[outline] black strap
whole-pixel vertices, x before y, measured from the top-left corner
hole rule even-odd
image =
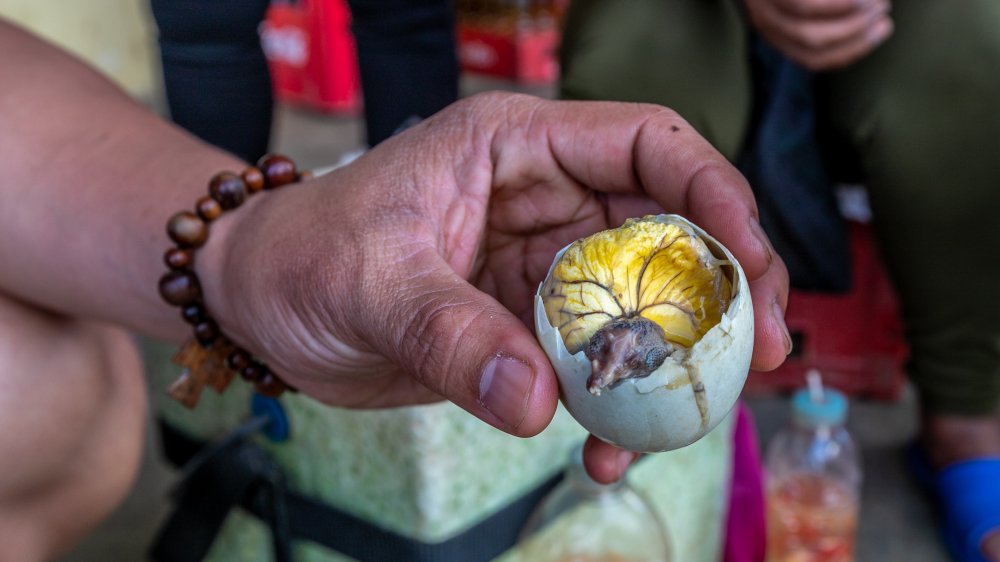
[[[275,562],[291,562],[291,543],[284,500],[284,479],[280,467],[262,450],[246,438],[267,423],[267,418],[257,416],[216,442],[201,448],[191,441],[179,440],[171,441],[175,454],[186,456],[180,480],[172,492],[176,507],[154,541],[149,557],[155,562],[200,561],[206,556],[232,507],[242,502],[245,498],[261,496],[265,498],[261,511],[272,530]]]
[[[399,534],[287,488],[279,466],[252,441],[241,438],[231,446],[210,445],[212,454],[204,453],[202,443],[161,421],[160,426],[165,456],[175,465],[184,466],[195,459],[202,467],[185,473],[175,510],[158,537],[152,552],[153,562],[186,562],[202,560],[220,528],[228,510],[238,505],[271,527],[277,562],[291,560],[291,555],[279,551],[289,546],[292,539],[309,540],[362,562],[404,561],[423,562],[487,562],[515,545],[518,534],[534,507],[561,479],[561,475],[552,478],[470,529],[448,540],[438,543],[427,543]]]

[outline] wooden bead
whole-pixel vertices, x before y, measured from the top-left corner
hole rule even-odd
[[[204,346],[211,344],[220,334],[219,328],[215,322],[210,319],[207,319],[194,326],[194,334],[196,339]]]
[[[196,203],[196,212],[204,221],[211,222],[220,216],[223,210],[221,204],[210,196],[206,195],[198,199]]]
[[[241,176],[246,186],[249,193],[255,193],[261,190],[265,187],[265,179],[260,169],[254,166],[250,166],[242,172]]]
[[[237,207],[243,203],[247,195],[247,189],[240,176],[229,172],[221,172],[213,177],[209,184],[209,192],[212,198],[218,202],[224,211]]]
[[[256,382],[262,379],[267,373],[267,367],[257,361],[252,361],[240,371],[240,377],[249,382]]]
[[[208,236],[208,228],[206,223],[195,214],[189,211],[180,211],[171,217],[167,225],[167,232],[169,237],[182,248],[198,247],[204,244]]]
[[[203,306],[199,304],[193,304],[182,308],[182,317],[188,324],[196,325],[206,320],[207,314]]]
[[[187,269],[193,264],[193,254],[189,249],[171,248],[164,253],[164,262],[171,270],[180,270]]]
[[[199,301],[201,297],[201,289],[199,281],[195,274],[189,271],[171,271],[160,278],[159,287],[160,293],[164,300],[173,305],[180,306],[187,306],[195,303]]]
[[[297,177],[296,167],[292,160],[282,155],[267,155],[258,162],[258,167],[261,171],[265,179],[265,189],[271,189],[295,182]]]
[[[270,155],[261,159],[257,167],[249,166],[242,173],[220,172],[209,181],[209,194],[197,199],[194,212],[182,211],[172,216],[167,224],[167,235],[178,245],[164,252],[164,262],[172,270],[159,279],[160,295],[169,303],[181,307],[181,317],[192,326],[196,342],[190,344],[202,354],[195,367],[202,370],[198,380],[182,377],[181,382],[198,391],[207,383],[221,392],[236,373],[254,385],[257,392],[269,397],[276,397],[287,391],[297,392],[247,352],[226,339],[202,302],[202,291],[198,278],[192,269],[195,250],[208,240],[209,223],[217,219],[224,211],[238,207],[253,193],[313,178],[313,173],[306,171],[299,174],[293,161],[282,155]]]
[[[228,355],[225,362],[229,368],[234,371],[240,372],[251,364],[251,358],[249,353],[241,349],[237,349]]]
[[[267,371],[263,377],[255,383],[255,388],[257,392],[267,397],[275,398],[281,395],[287,388],[281,379],[269,371]]]

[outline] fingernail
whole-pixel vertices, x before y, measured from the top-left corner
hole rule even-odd
[[[773,303],[773,313],[776,321],[780,327],[784,338],[785,348],[785,355],[788,356],[792,352],[793,344],[790,334],[784,319],[785,314],[779,302],[776,299]]]
[[[880,44],[888,38],[893,29],[892,21],[886,18],[879,21],[870,29],[868,39],[873,44]]]
[[[479,401],[482,406],[496,417],[509,429],[516,429],[524,419],[535,373],[528,364],[511,357],[498,355],[489,362],[483,371],[479,387]]]
[[[757,238],[766,254],[767,263],[773,262],[773,249],[767,236],[759,222],[755,219],[751,219],[750,225],[752,233]]]
[[[636,458],[637,454],[633,452],[624,450],[618,452],[616,459],[616,465],[619,473],[623,475],[628,469],[632,463]]]

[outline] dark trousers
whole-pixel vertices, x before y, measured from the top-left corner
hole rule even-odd
[[[851,156],[857,176],[868,188],[879,246],[900,298],[911,354],[908,370],[929,412],[974,416],[1000,411],[1000,301],[992,297],[1000,281],[1000,229],[997,225],[1000,196],[996,178],[1000,177],[1000,113],[994,109],[1000,93],[1000,60],[1000,4],[994,0],[971,0],[951,4],[927,0],[917,0],[893,4],[894,34],[884,45],[848,68],[815,76],[816,116],[839,151],[824,150],[824,157]],[[572,0],[560,52],[563,60],[561,92],[564,97],[652,102],[674,108],[724,154],[735,159],[748,135],[753,88],[750,72],[746,24],[734,0]],[[779,148],[790,137],[780,137],[768,146]]]
[[[151,0],[152,12],[158,28],[164,79],[170,115],[173,121],[203,139],[252,162],[267,151],[273,111],[273,98],[269,74],[257,31],[268,7],[268,0]],[[390,136],[409,116],[427,117],[455,100],[458,94],[458,66],[455,51],[453,6],[449,0],[350,0],[361,74],[368,144],[373,145]]]

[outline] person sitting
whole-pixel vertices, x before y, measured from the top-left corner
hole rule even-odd
[[[809,72],[825,162],[853,163],[870,196],[877,241],[900,300],[910,352],[908,373],[920,396],[922,420],[917,458],[925,458],[933,470],[933,487],[942,505],[947,542],[955,558],[964,562],[1000,561],[1000,365],[1000,305],[988,297],[1000,278],[996,260],[983,259],[1000,251],[1000,231],[995,226],[1000,194],[994,185],[1000,172],[1000,115],[991,108],[1000,94],[1000,79],[993,69],[1000,58],[1000,4],[987,0],[951,4],[931,1],[845,0],[654,0],[624,1],[576,0],[570,5],[562,48],[562,98],[655,102],[675,109],[731,161],[740,160],[745,143],[756,138],[751,126],[756,93],[751,48],[753,35]],[[754,187],[774,198],[788,197],[788,183]],[[780,150],[794,138],[777,135],[761,150]],[[809,238],[793,241],[801,247],[814,243]],[[840,165],[831,165],[835,175],[847,170]],[[788,201],[805,213],[803,201]]]

